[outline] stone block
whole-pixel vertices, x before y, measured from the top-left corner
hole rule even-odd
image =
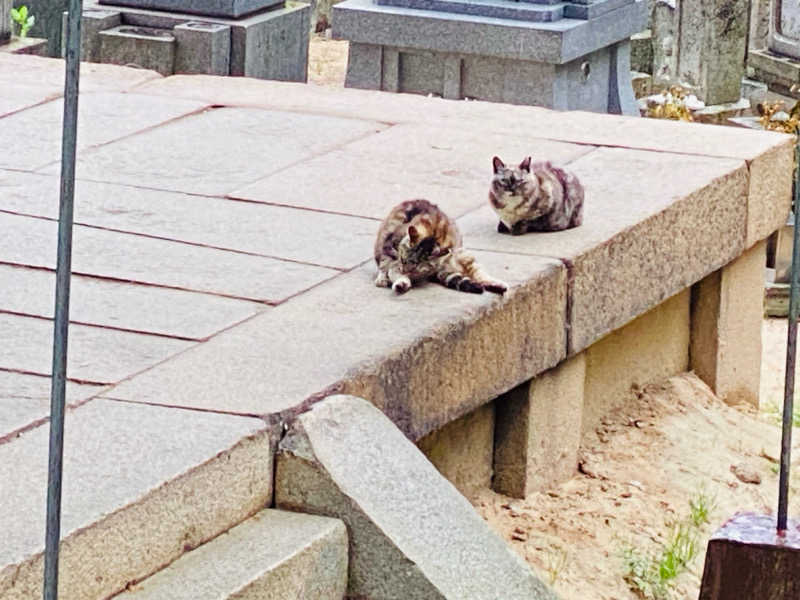
[[[762,50],[767,49],[770,19],[770,6],[773,0],[754,0],[751,2],[750,15],[750,24],[748,45],[750,50]]]
[[[7,43],[0,47],[0,52],[23,55],[47,56],[47,51],[48,45],[46,39],[27,36],[26,38],[14,37]]]
[[[556,257],[570,266],[570,354],[575,354],[736,258],[744,249],[748,172],[744,161],[621,149],[603,148],[594,150],[572,162],[568,168],[580,178],[587,190],[583,225],[575,229],[543,235],[506,236],[496,234],[496,217],[488,205],[463,217],[459,223],[468,246],[477,249]],[[632,168],[638,173],[636,179],[625,176]],[[627,121],[633,125],[653,119]]]
[[[307,82],[308,48],[311,7],[305,3],[289,7],[282,8],[252,16],[250,20],[235,25],[231,22],[231,58],[230,75],[285,81]]]
[[[282,600],[292,598],[307,600],[342,600],[347,589],[348,544],[346,528],[341,521],[320,516],[265,509],[233,528],[186,554],[159,572],[116,596],[116,600],[199,600],[205,599],[226,600]]]
[[[345,85],[352,88],[377,90],[382,89],[383,53],[383,48],[379,45],[350,42],[348,50],[348,66],[346,76]]]
[[[281,4],[283,0],[138,0],[98,0],[99,4],[122,6],[144,9],[150,9],[180,13],[184,13],[212,17],[238,18]]]
[[[479,3],[468,0],[377,0],[377,5],[445,13],[449,15],[456,14],[531,22],[552,22],[560,20],[564,16],[565,8],[563,4],[547,5],[549,4],[506,2],[502,0],[491,0]],[[632,0],[622,0],[624,4]]]
[[[225,25],[192,21],[178,25],[172,30],[176,40],[176,48],[174,72],[179,73],[194,74],[199,73],[215,75],[228,75],[230,67],[230,54],[231,34],[230,27]]]
[[[789,519],[785,535],[778,534],[775,516],[740,513],[724,524],[710,539],[707,548],[699,600],[738,600],[742,598],[757,598],[761,600],[782,600],[800,596],[800,523]]]
[[[467,501],[381,412],[365,400],[349,396],[330,396],[296,419],[281,443],[276,469],[276,506],[339,518],[348,526],[350,545],[348,597],[408,600],[439,598],[472,598],[512,600],[555,599],[553,593],[535,577],[523,560],[495,535]]]
[[[653,50],[654,40],[652,35],[652,31],[648,29],[643,32],[631,36],[631,69],[634,71],[651,74],[653,73]]]
[[[442,428],[420,439],[417,445],[443,476],[447,479],[467,498],[474,497],[477,492],[491,487],[493,468],[493,456],[495,421],[494,403],[489,403],[446,425]]]
[[[514,497],[523,498],[533,492],[546,489],[571,478],[576,469],[581,438],[581,425],[584,402],[584,385],[586,370],[585,353],[581,353],[496,399],[496,420],[494,458],[495,473],[493,486],[496,491]]]
[[[114,398],[249,414],[282,414],[288,419],[311,397],[337,389],[352,393],[357,391],[384,411],[414,441],[469,413],[500,394],[560,362],[565,357],[566,270],[557,261],[496,253],[475,253],[486,271],[504,279],[512,288],[501,300],[492,294],[477,295],[454,292],[433,284],[419,287],[398,298],[384,288],[374,287],[375,268],[372,263],[336,278],[230,330],[189,351],[114,388]],[[208,364],[215,364],[213,374],[208,371]]]
[[[211,539],[270,504],[272,498],[273,438],[262,420],[100,400],[94,400],[66,414],[59,584],[59,598],[107,598],[172,562],[183,553]],[[48,453],[48,426],[39,426],[0,446],[0,481],[4,481],[0,504],[0,520],[3,524],[3,543],[0,547],[0,596],[5,600],[28,600],[42,596],[42,582]]]
[[[795,143],[793,137],[786,137],[783,143],[762,154],[750,162],[749,167],[748,206],[746,240],[746,247],[751,247],[785,225],[792,205],[792,186],[794,166]]]
[[[651,15],[652,47],[653,56],[652,63],[652,72],[654,83],[660,86],[668,86],[677,82],[678,74],[678,59],[679,13],[674,3],[664,2],[654,2]]]
[[[102,39],[99,35],[100,32],[120,26],[122,22],[122,16],[119,11],[111,10],[104,10],[91,9],[82,11],[81,26],[81,60],[89,62],[100,62],[100,51]],[[67,41],[66,37],[68,12],[64,12],[62,19],[60,55],[65,57]]]
[[[98,32],[100,43],[98,62],[122,65],[135,65],[141,68],[150,69],[164,75],[171,75],[174,69],[175,47],[175,38],[170,31],[153,28],[138,27],[127,25],[123,25]]]
[[[586,370],[582,432],[584,436],[591,434],[608,412],[625,403],[631,396],[635,389],[685,371],[689,368],[690,330],[690,292],[686,289],[590,346],[586,351]]]
[[[680,23],[678,76],[681,83],[686,83],[696,89],[698,97],[708,105],[731,103],[739,100],[741,81],[744,75],[744,63],[746,50],[749,4],[748,0],[699,0],[695,2],[680,4]]]
[[[757,406],[759,402],[761,359],[761,323],[763,315],[765,250],[767,242],[760,242],[729,264],[697,283],[692,290],[691,368],[719,397],[732,404],[745,402]]]
[[[12,0],[0,0],[0,44],[7,42],[12,35],[11,24],[12,23],[10,13],[12,6]]]

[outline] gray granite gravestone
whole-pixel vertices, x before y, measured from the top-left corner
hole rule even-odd
[[[136,65],[154,69],[164,74],[181,73],[195,73],[244,76],[266,79],[306,82],[307,76],[308,46],[310,10],[309,5],[286,6],[285,0],[90,0],[83,11],[82,58],[89,61]]]
[[[12,4],[12,0],[0,0],[0,43],[3,43],[10,39],[11,33],[11,27],[10,12]]]
[[[631,87],[629,37],[647,27],[647,0],[575,0],[568,2],[552,0],[347,0],[333,7],[333,37],[350,41],[346,86],[351,87],[438,95],[453,99],[467,98],[543,106],[558,109],[577,109],[639,115]]]

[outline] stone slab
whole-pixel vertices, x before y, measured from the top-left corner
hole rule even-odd
[[[794,150],[788,143],[765,152],[751,161],[749,165],[750,177],[748,193],[748,207],[746,241],[746,247],[751,247],[783,226],[790,212],[792,204],[792,185],[794,166]]]
[[[7,83],[3,82],[3,94],[0,98],[0,117],[38,105],[60,97],[63,93],[63,89],[56,85],[36,84],[23,84]]]
[[[592,0],[583,2],[570,2],[565,5],[564,12],[564,16],[568,18],[579,19],[595,19],[606,13],[632,3],[636,0]]]
[[[105,598],[123,589],[129,582],[139,580],[176,559],[184,552],[220,534],[272,502],[272,443],[263,421],[224,415],[95,400],[66,413],[65,430],[59,592],[62,598]],[[26,600],[41,596],[47,478],[48,426],[29,430],[10,442],[0,445],[0,480],[4,482],[0,506],[4,542],[0,547],[0,596],[5,600]]]
[[[558,261],[537,259],[529,256],[481,253],[477,255],[487,272],[503,279],[513,287],[502,299],[493,294],[474,295],[456,292],[434,284],[419,287],[402,296],[374,286],[375,268],[372,263],[324,284],[233,329],[219,334],[204,344],[122,384],[109,393],[115,398],[243,414],[264,415],[293,412],[308,398],[339,383],[338,389],[358,392],[384,410],[411,439],[417,439],[466,414],[501,393],[559,362],[565,356],[565,270]]]
[[[591,148],[532,138],[518,133],[514,136],[488,133],[481,136],[481,144],[475,144],[475,133],[469,130],[406,124],[395,126],[376,135],[350,143],[339,149],[289,168],[232,192],[231,197],[260,202],[278,202],[304,208],[325,210],[369,217],[382,220],[394,205],[409,198],[426,198],[435,203],[453,217],[459,216],[475,208],[485,201],[492,172],[491,160],[494,153],[518,162],[534,151],[545,153],[557,161],[567,163],[588,152]],[[312,187],[303,194],[286,195],[286,190],[308,170],[327,174],[325,185]]]
[[[82,93],[79,104],[78,131],[77,140],[79,151],[124,137],[167,121],[201,110],[205,105],[201,103],[179,99],[160,99],[132,94],[102,93]],[[60,162],[61,134],[61,122],[63,115],[63,103],[60,99],[18,112],[3,119],[4,133],[12,138],[26,141],[15,146],[14,152],[4,152],[0,157],[0,167],[33,170],[55,162]]]
[[[79,178],[175,191],[211,195],[224,194],[271,173],[278,172],[297,162],[330,150],[342,144],[383,130],[386,126],[371,121],[238,108],[211,110],[172,122],[84,154],[78,159],[77,170]],[[304,177],[310,187],[316,182],[313,173]],[[58,172],[58,167],[54,167],[48,172]]]
[[[418,447],[445,478],[449,481],[467,498],[472,498],[480,491],[491,487],[493,472],[493,453],[495,433],[495,404],[491,402],[429,434],[417,442]]]
[[[176,52],[174,66],[174,73],[202,73],[214,75],[228,75],[230,70],[230,57],[231,31],[229,26],[220,24],[192,21],[175,26],[172,31],[176,41]]]
[[[47,39],[32,37],[29,36],[24,38],[15,37],[7,44],[0,46],[0,52],[6,53],[42,56],[47,56]]]
[[[500,109],[496,103],[478,101],[456,102],[414,95],[392,95],[369,90],[324,88],[297,84],[202,76],[175,76],[144,84],[136,92],[195,99],[217,105],[234,106],[257,106],[273,110],[306,111],[348,118],[370,119],[394,124],[411,123],[458,129],[467,121],[476,138],[486,134],[518,136],[522,130],[527,136],[578,144],[630,148],[660,152],[743,159],[750,162],[774,148],[793,155],[794,139],[791,135],[762,131],[743,132],[737,128],[655,119],[646,119],[581,111],[560,112],[537,107],[505,105]],[[791,178],[791,172],[782,176]]]
[[[81,382],[96,383],[113,383],[158,363],[190,347],[192,343],[186,341],[80,325],[71,325],[69,332],[69,347],[67,369],[67,377]],[[0,338],[4,341],[0,349],[0,369],[13,370],[48,376],[52,371],[52,346],[53,324],[50,320],[0,313]]]
[[[341,521],[319,516],[269,509],[265,509],[242,523],[187,554],[154,575],[116,596],[117,600],[224,600],[279,600],[293,598],[308,600],[342,600],[347,588],[348,542],[347,530]]]
[[[122,25],[97,32],[99,43],[99,49],[98,62],[132,66],[153,70],[163,75],[171,75],[174,69],[176,41],[171,31],[152,28],[137,27],[128,25]]]
[[[491,531],[474,509],[422,454],[383,414],[364,400],[350,396],[332,396],[297,418],[281,443],[276,470],[276,506],[342,518],[349,528],[351,549],[348,595],[354,597],[414,600],[436,598],[527,599],[555,599],[555,595],[535,577],[523,560]]]
[[[724,524],[711,538],[708,543],[699,600],[733,600],[746,597],[757,597],[766,600],[777,600],[800,596],[800,525],[796,520],[788,519],[787,530],[782,534],[778,533],[776,519],[773,515],[763,515],[748,513],[739,513]]]
[[[43,422],[49,416],[50,408],[51,378],[47,377],[0,370],[0,443],[8,442],[21,429]],[[107,389],[103,386],[76,383],[68,381],[66,387],[66,404],[72,406],[81,403]]]
[[[445,13],[450,14],[463,14],[477,16],[533,22],[551,22],[559,20],[564,16],[565,8],[564,3],[546,5],[504,0],[379,0],[375,3],[380,6],[390,6]]]
[[[188,1],[184,0],[97,0],[102,5],[125,6],[131,7],[193,14],[212,17],[219,17],[238,18],[250,13],[263,10],[281,3],[282,0],[192,0]]]
[[[534,492],[546,490],[571,478],[576,470],[581,439],[581,424],[584,405],[584,387],[586,371],[586,355],[581,353],[496,399],[496,424],[494,446],[494,469],[493,488],[500,493],[519,498],[524,498]]]
[[[279,302],[337,274],[335,270],[240,253],[82,226],[75,226],[72,262],[73,273],[203,292],[262,302]],[[54,269],[57,252],[57,221],[0,213],[0,230],[6,232],[0,239],[0,262]]]
[[[158,73],[146,70],[93,63],[81,63],[80,91],[82,95],[94,92],[116,92],[130,89],[147,81],[162,78]],[[64,80],[64,60],[25,55],[16,55],[0,53],[0,85],[4,86],[9,79],[21,83],[39,84],[43,81],[58,82]]]
[[[574,60],[584,55],[626,39],[645,28],[647,23],[647,3],[641,0],[625,5],[601,15],[589,21],[581,19],[562,19],[551,22],[537,23],[468,15],[449,14],[445,17],[439,12],[377,5],[368,0],[347,0],[333,7],[333,37],[361,43],[384,46],[409,48],[561,64]]]
[[[744,250],[748,173],[742,161],[620,149],[601,148],[574,161],[569,167],[583,182],[586,192],[584,223],[580,228],[560,232],[518,236],[496,235],[497,219],[489,205],[462,218],[459,223],[468,246],[477,249],[556,257],[569,262],[571,274],[570,354],[577,352],[737,257]]]
[[[71,284],[70,321],[75,323],[197,340],[202,340],[223,329],[264,310],[264,305],[234,299],[164,288],[72,275]],[[0,264],[0,310],[24,315],[53,318],[55,290],[55,272],[46,270],[24,268]]]
[[[378,223],[372,220],[319,212],[316,208],[325,208],[322,193],[319,207],[308,203],[307,210],[249,202],[244,202],[79,180],[76,184],[76,223],[230,250],[303,262],[342,269],[351,268],[371,256]],[[0,170],[0,211],[58,219],[59,177]],[[281,203],[296,203],[296,195],[277,188],[273,197],[260,196],[268,202]]]

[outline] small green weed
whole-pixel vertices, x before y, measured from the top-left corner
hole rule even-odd
[[[549,550],[546,557],[546,570],[548,574],[549,582],[551,586],[555,584],[561,573],[567,565],[569,561],[569,556],[567,551],[560,547],[556,547]]]
[[[778,426],[782,425],[782,409],[773,403],[767,403],[763,410],[764,412],[772,423]],[[793,427],[800,427],[800,406],[797,397],[793,405],[792,423]]]
[[[716,508],[716,504],[714,498],[708,495],[701,489],[694,498],[689,500],[691,522],[698,528],[709,522],[709,515]]]
[[[27,6],[23,5],[17,9],[11,8],[11,16],[12,22],[18,26],[18,37],[23,38],[27,37],[28,31],[35,25],[35,16],[29,14]]]

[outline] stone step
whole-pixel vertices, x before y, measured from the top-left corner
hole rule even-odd
[[[120,6],[193,14],[212,17],[239,18],[283,3],[284,0],[155,0],[99,0],[99,4]]]
[[[517,20],[531,22],[554,22],[560,20],[564,15],[564,3],[545,4],[525,2],[519,2],[515,0],[377,0],[377,5],[460,14],[483,17]]]
[[[337,519],[271,509],[265,509],[251,518],[185,555],[164,569],[116,596],[117,600],[225,600],[267,600],[272,599],[341,600],[346,592],[348,563],[348,547],[347,532],[343,522]]]

